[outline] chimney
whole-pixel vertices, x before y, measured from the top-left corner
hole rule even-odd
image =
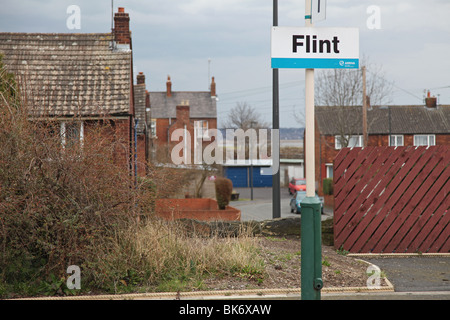
[[[428,90],[427,96],[427,98],[425,100],[426,107],[431,108],[436,108],[437,106],[437,98],[433,96],[432,98],[429,91]]]
[[[183,123],[185,124],[189,124],[190,120],[190,109],[189,102],[187,101],[182,101],[181,104],[177,105],[176,108],[176,114],[177,122]]]
[[[166,95],[167,97],[171,97],[172,96],[172,92],[171,88],[172,84],[171,81],[170,76],[168,76],[168,79],[166,83]]]
[[[139,74],[137,76],[137,85],[141,84],[145,84],[145,74],[144,76],[143,72],[139,72]]]
[[[114,39],[117,44],[126,44],[131,45],[131,33],[129,27],[129,22],[130,18],[128,13],[125,13],[125,11],[123,7],[119,7],[117,13],[115,13],[114,18]]]
[[[210,88],[211,93],[211,97],[215,97],[216,95],[216,85],[214,77],[212,77],[211,86],[211,90]]]

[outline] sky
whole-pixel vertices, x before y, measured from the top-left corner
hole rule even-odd
[[[272,70],[270,64],[270,50],[273,0],[113,0],[113,8],[124,7],[129,14],[133,45],[134,73],[145,72],[147,91],[164,91],[167,75],[171,77],[173,91],[209,91],[210,77],[215,76],[218,99],[217,105],[219,125],[237,103],[246,103],[255,108],[266,122],[272,123]],[[450,0],[327,0],[326,20],[316,23],[316,27],[353,27],[359,29],[360,57],[366,56],[372,65],[382,69],[382,77],[393,84],[392,105],[421,105],[427,89],[438,98],[439,104],[450,104]],[[88,33],[111,32],[111,0],[0,0],[0,32]],[[300,127],[305,105],[304,101],[305,73],[304,69],[280,69],[280,127]],[[278,26],[305,26],[305,0],[279,0]],[[80,25],[70,30],[66,22],[74,12],[66,10],[72,5],[80,7]],[[321,70],[316,70],[315,77],[320,76]]]

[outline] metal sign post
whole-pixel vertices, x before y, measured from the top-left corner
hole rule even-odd
[[[278,163],[271,164],[278,169],[273,175],[272,180],[272,215],[273,219],[280,218],[281,216],[281,209],[280,178],[279,161],[280,146],[279,135],[273,134],[272,137],[272,162],[278,161]],[[279,70],[275,68],[272,70],[273,74],[272,78],[273,84],[273,120],[272,128],[274,131],[279,130]],[[273,26],[278,26],[278,0],[273,0]]]
[[[349,69],[359,69],[359,30],[355,28],[313,28],[313,22],[325,20],[326,0],[305,0],[305,27],[279,27],[274,24],[272,28],[271,51],[271,65],[275,72],[279,68],[300,68],[305,69],[305,153],[306,179],[306,196],[301,203],[301,297],[305,300],[320,300],[320,291],[323,286],[322,280],[321,237],[321,219],[320,200],[316,197],[315,164],[314,80],[314,68]]]
[[[305,155],[306,177],[306,197],[301,204],[302,211],[301,212],[301,296],[302,300],[321,300],[320,291],[323,286],[322,280],[321,253],[321,217],[320,202],[315,196],[315,165],[314,130],[314,69],[305,69]],[[305,13],[305,21],[306,27],[312,27],[311,6],[311,2],[306,0]]]

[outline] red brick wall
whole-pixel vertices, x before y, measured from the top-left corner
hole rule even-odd
[[[114,141],[117,143],[114,156],[116,162],[128,166],[129,166],[130,148],[130,119],[118,119],[113,121],[114,133]]]
[[[114,31],[115,41],[119,44],[131,44],[131,33],[129,27],[129,20],[130,22],[129,14],[124,12],[124,8],[119,8],[119,12],[115,13],[114,18]]]

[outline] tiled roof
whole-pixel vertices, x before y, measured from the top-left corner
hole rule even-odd
[[[390,112],[391,134],[450,134],[450,105],[440,105],[435,108],[431,108],[420,106],[404,106],[374,107],[367,111],[368,134],[389,134],[389,108]],[[315,106],[315,115],[320,132],[325,135],[352,134],[362,134],[362,106],[342,107],[335,107]]]
[[[150,92],[151,118],[176,118],[176,106],[182,104],[183,101],[188,101],[190,108],[190,118],[217,118],[216,97],[211,97],[211,92],[188,92],[174,91],[171,97],[167,97],[165,92]]]
[[[0,33],[0,54],[4,55],[3,60],[8,70],[15,73],[25,95],[30,112],[35,116],[59,116],[113,114],[130,114],[131,64],[131,50],[112,50],[112,34],[108,33],[84,34],[49,34],[27,33]]]

